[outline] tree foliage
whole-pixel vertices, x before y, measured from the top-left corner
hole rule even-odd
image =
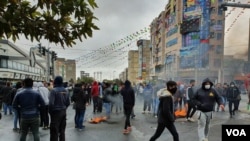
[[[19,39],[19,35],[22,34],[28,39],[32,41],[36,40],[39,41],[43,38],[49,41],[54,43],[59,44],[63,47],[66,45],[72,47],[73,44],[75,44],[75,40],[79,39],[81,42],[83,36],[85,38],[92,37],[92,30],[100,30],[93,22],[93,20],[98,20],[91,11],[98,7],[95,0],[37,0],[33,1],[23,0],[0,0],[0,38],[11,38],[14,40]]]
[[[90,77],[83,76],[83,77],[80,78],[79,76],[77,79],[77,83],[84,83],[82,82],[87,83],[91,84],[94,80],[94,78]]]

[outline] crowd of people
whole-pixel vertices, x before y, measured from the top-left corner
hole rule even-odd
[[[186,113],[184,118],[189,122],[194,122],[193,114],[198,113],[198,131],[199,141],[208,141],[209,126],[212,118],[212,113],[221,111],[225,113],[225,107],[228,102],[229,116],[231,119],[237,113],[241,99],[241,94],[239,89],[234,82],[221,84],[217,82],[216,86],[212,81],[207,78],[198,86],[195,80],[190,80],[189,84],[172,81],[162,81],[134,84],[127,80],[124,82],[117,83],[101,82],[95,81],[92,83],[87,83],[83,82],[75,84],[72,88],[68,89],[61,76],[56,76],[52,83],[42,82],[36,82],[29,78],[24,79],[22,82],[17,82],[14,87],[8,82],[0,88],[0,110],[3,104],[3,115],[13,114],[13,131],[21,133],[20,141],[25,141],[28,132],[32,132],[34,137],[34,141],[39,141],[39,126],[44,130],[50,130],[50,140],[53,141],[59,140],[64,141],[65,139],[66,119],[68,106],[72,103],[75,114],[74,122],[76,130],[81,131],[85,128],[84,122],[87,105],[93,105],[93,114],[104,113],[107,120],[111,118],[111,113],[124,114],[125,118],[125,124],[123,130],[123,134],[128,134],[133,130],[129,119],[135,118],[134,107],[136,104],[136,99],[143,102],[142,114],[150,114],[157,119],[158,123],[155,134],[149,140],[153,141],[160,137],[165,127],[168,129],[173,136],[173,141],[179,141],[179,136],[174,123],[177,117],[175,113],[179,110],[184,110]],[[2,116],[0,111],[0,118]]]

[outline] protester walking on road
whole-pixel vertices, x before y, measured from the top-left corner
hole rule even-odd
[[[143,100],[144,98],[143,112],[141,113],[145,114],[147,110],[147,113],[150,113],[151,112],[152,100],[153,90],[152,86],[148,83],[149,84],[146,84],[145,88],[143,90]]]
[[[208,141],[208,137],[210,125],[210,122],[212,118],[212,113],[214,109],[214,103],[217,102],[220,106],[221,109],[224,110],[224,106],[222,100],[215,89],[211,87],[213,86],[213,84],[210,79],[207,78],[203,80],[201,88],[198,89],[195,94],[193,99],[197,108],[198,111],[199,109],[198,118],[198,131],[199,141]]]
[[[16,110],[20,111],[21,115],[21,134],[20,141],[26,141],[26,137],[30,129],[31,133],[32,132],[34,139],[34,141],[40,141],[39,133],[40,117],[39,119],[40,113],[39,109],[43,108],[45,105],[44,101],[41,95],[36,91],[32,89],[33,84],[33,80],[31,78],[27,78],[23,81],[24,89],[19,92],[16,95],[13,102],[13,108]]]
[[[103,105],[105,109],[105,114],[107,119],[110,119],[111,111],[111,102],[114,102],[110,100],[115,98],[113,97],[112,96],[112,90],[110,86],[110,83],[106,82],[107,83],[104,83],[103,98]]]
[[[178,133],[174,124],[175,120],[174,111],[174,106],[173,95],[176,93],[177,89],[177,83],[174,81],[168,81],[166,84],[167,88],[160,89],[157,93],[158,96],[160,101],[159,105],[158,114],[158,125],[155,133],[150,139],[150,141],[154,141],[161,136],[161,135],[165,128],[167,128],[172,135],[173,137],[173,141],[179,141],[179,137]]]
[[[64,88],[63,83],[63,78],[60,76],[56,76],[54,80],[54,88],[51,90],[49,100],[49,111],[51,119],[50,128],[50,141],[65,141],[65,137],[66,121],[66,112],[67,108],[70,104],[69,96],[69,92]]]
[[[226,94],[229,105],[228,104],[229,108],[230,118],[234,117],[232,116],[235,115],[235,111],[236,111],[238,107],[237,108],[238,104],[238,98],[240,94],[240,89],[239,91],[238,87],[236,87],[234,82],[232,82],[231,81],[230,86],[227,91],[227,94]],[[232,109],[232,107],[234,104],[234,109]]]
[[[196,107],[194,103],[193,99],[195,92],[194,88],[195,84],[195,80],[190,80],[190,87],[188,87],[186,91],[188,92],[186,92],[186,96],[188,107],[188,108],[186,116],[186,120],[189,121],[193,122],[195,120],[192,118],[194,114],[196,111]]]
[[[132,87],[131,86],[131,82],[128,80],[126,80],[125,83],[125,87],[121,89],[121,94],[123,98],[124,110],[125,115],[126,117],[124,129],[123,133],[126,134],[127,134],[132,130],[130,121],[130,117],[134,106],[135,104],[135,93]]]

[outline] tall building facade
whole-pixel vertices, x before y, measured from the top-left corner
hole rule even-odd
[[[208,0],[183,0],[183,20],[180,26],[180,32],[182,35],[182,46],[180,52],[180,70],[183,70],[178,74],[183,78],[190,79],[192,76],[197,82],[201,82],[205,77],[209,77],[213,81],[221,81],[222,77],[222,73],[224,49],[223,50],[224,42],[224,20],[225,16],[223,10],[219,9],[219,5],[223,0],[214,1]]]
[[[164,12],[161,12],[160,16],[157,18],[157,22],[164,23],[165,27],[161,27],[161,31],[166,31],[164,32],[165,38],[165,46],[160,49],[165,50],[164,59],[165,60],[163,69],[161,69],[161,72],[165,72],[164,75],[167,79],[180,80],[184,81],[187,80],[194,79],[198,82],[202,81],[206,77],[210,77],[214,81],[221,81],[222,77],[223,58],[224,50],[223,48],[224,44],[224,21],[225,15],[223,11],[219,8],[219,4],[224,0],[211,1],[213,0],[170,0],[166,6]],[[153,49],[151,50],[158,50],[156,45],[156,41],[152,39],[157,38],[157,33],[155,36],[152,32],[156,27],[151,24],[151,41]],[[162,13],[164,13],[164,19],[162,22]],[[157,72],[157,69],[154,71]]]
[[[136,83],[138,79],[136,78],[138,78],[139,62],[139,54],[138,50],[130,50],[128,53],[128,81],[129,79],[132,83]]]
[[[165,29],[166,31],[165,25],[165,21],[164,23],[165,17],[165,11],[162,11],[158,17],[154,19],[152,23],[151,24],[151,31],[150,29],[151,35],[151,52],[150,59],[151,57],[150,66],[150,77],[153,78],[157,76],[158,77],[166,78],[165,77],[166,75],[164,70],[165,62],[165,40]]]
[[[64,81],[66,82],[70,82],[72,79],[75,83],[76,81],[76,64],[75,60],[68,59],[62,58],[57,58],[56,62],[55,63],[55,68],[54,66],[55,70],[54,69],[55,73],[55,76],[59,75],[62,76]]]
[[[150,50],[151,45],[150,40],[145,40],[141,39],[137,41],[137,44],[139,56],[138,55],[139,59],[139,64],[138,75],[138,79],[142,81],[149,80],[150,78],[150,60],[151,48]]]

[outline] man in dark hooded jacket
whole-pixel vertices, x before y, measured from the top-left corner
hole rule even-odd
[[[232,118],[232,117],[235,113],[235,112],[237,109],[238,103],[238,99],[236,98],[240,97],[240,89],[239,91],[238,87],[236,87],[234,82],[231,82],[229,87],[228,88],[226,95],[229,105],[228,104],[229,108],[230,118]],[[232,105],[234,105],[234,109],[232,109]]]
[[[67,108],[70,104],[69,93],[65,87],[64,89],[63,82],[63,78],[60,76],[56,76],[54,80],[54,88],[51,90],[49,98],[49,112],[51,117],[50,132],[50,141],[56,141],[60,140],[61,141],[65,141],[65,137],[66,121],[66,110]]]
[[[165,128],[167,128],[172,135],[173,137],[173,141],[179,141],[179,137],[178,133],[174,124],[175,119],[174,112],[174,100],[173,95],[176,93],[177,89],[177,83],[174,81],[168,81],[166,84],[167,88],[160,89],[157,93],[157,97],[158,96],[160,101],[159,105],[158,114],[158,125],[155,133],[150,139],[150,141],[154,141],[161,136],[161,135]]]
[[[128,134],[131,130],[130,118],[135,102],[135,93],[132,87],[131,86],[131,82],[128,80],[126,80],[125,82],[125,86],[123,89],[122,87],[121,94],[123,98],[124,110],[124,112],[126,117],[124,130],[123,132],[124,134]]]
[[[224,107],[222,99],[221,99],[216,90],[212,88],[213,84],[207,77],[202,83],[202,84],[201,88],[197,90],[193,98],[193,100],[196,106],[197,106],[197,110],[199,111],[198,116],[199,114],[198,121],[198,131],[199,141],[208,141],[208,136],[210,123],[212,116],[212,112],[214,108],[214,103],[217,102],[221,109],[224,110]]]

